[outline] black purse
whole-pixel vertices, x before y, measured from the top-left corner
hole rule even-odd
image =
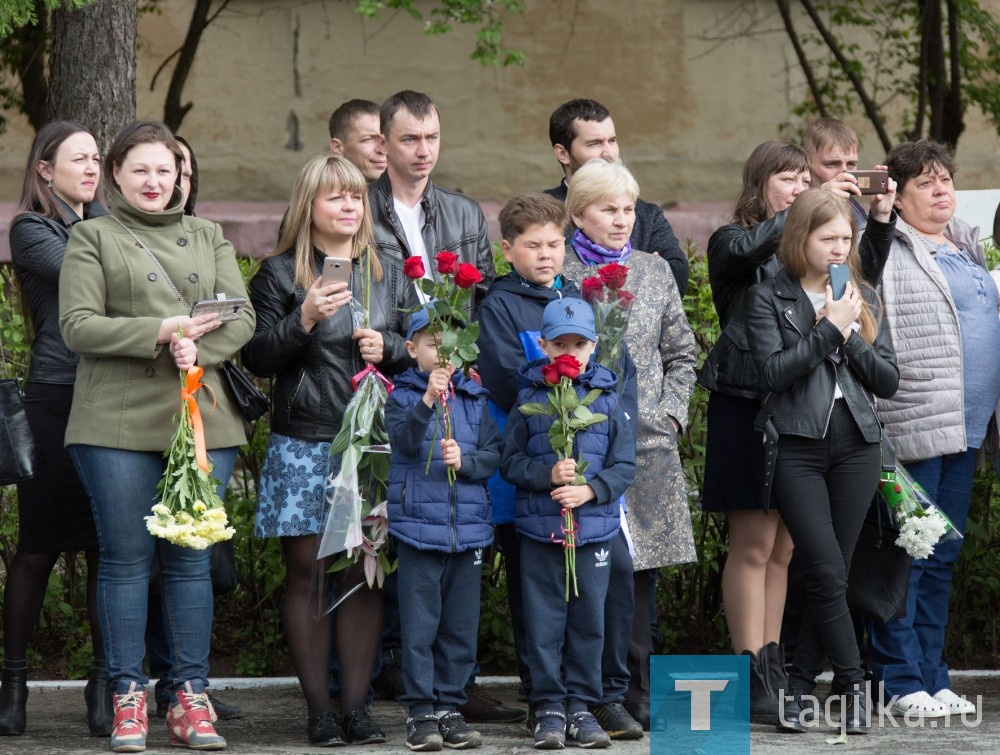
[[[42,468],[44,461],[40,450],[37,445],[24,408],[23,397],[17,380],[9,378],[0,379],[0,485],[9,485],[33,478]]]
[[[905,616],[909,579],[912,559],[903,548],[895,544],[899,534],[880,495],[875,494],[854,550],[848,579],[847,600],[850,611],[883,623]],[[888,440],[883,439],[883,471],[895,471],[895,457]]]
[[[223,360],[222,365],[222,371],[231,396],[234,400],[239,411],[245,420],[253,423],[269,410],[269,399],[257,388],[252,379],[245,374],[236,364],[229,360]]]

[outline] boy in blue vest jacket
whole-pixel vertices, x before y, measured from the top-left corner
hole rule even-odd
[[[580,299],[566,298],[548,303],[543,312],[540,345],[547,358],[527,363],[520,370],[522,388],[509,416],[502,443],[501,472],[516,487],[515,524],[521,542],[520,561],[532,567],[521,571],[528,662],[531,669],[532,688],[529,695],[535,723],[534,740],[537,749],[560,749],[567,743],[585,747],[608,747],[611,740],[587,708],[599,704],[602,693],[602,653],[604,638],[604,608],[608,585],[611,550],[620,527],[619,500],[635,477],[635,441],[616,393],[617,378],[611,370],[589,362],[597,341],[592,308]],[[589,410],[608,419],[575,432],[575,450],[587,463],[584,485],[574,485],[578,459],[558,460],[547,433],[555,417],[548,415],[523,416],[518,407],[530,403],[547,404],[550,388],[543,378],[542,367],[564,353],[575,357],[583,367],[572,385],[581,399],[593,390],[601,391]],[[561,544],[563,507],[574,509],[578,530],[576,538],[576,576],[579,594],[565,598],[565,555]]]
[[[449,367],[440,368],[437,351],[440,335],[425,331],[430,323],[426,306],[412,317],[405,346],[418,365],[397,375],[386,405],[386,424],[391,446],[388,498],[389,531],[395,540],[399,569],[399,605],[402,630],[402,666],[405,694],[399,701],[408,707],[407,746],[416,751],[441,750],[443,745],[458,749],[481,746],[481,735],[466,722],[457,708],[466,702],[465,687],[476,661],[483,551],[493,540],[490,501],[485,482],[498,467],[500,434],[486,404],[487,391],[480,384]],[[447,387],[452,436],[448,441],[434,404]],[[449,486],[447,468],[455,469],[456,482]]]

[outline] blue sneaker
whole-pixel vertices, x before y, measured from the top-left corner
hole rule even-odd
[[[534,742],[534,749],[564,749],[566,740],[566,716],[561,710],[540,710],[535,713]]]
[[[610,736],[600,725],[594,715],[587,711],[581,711],[570,714],[566,732],[566,745],[591,748],[604,748],[609,747],[611,743]]]

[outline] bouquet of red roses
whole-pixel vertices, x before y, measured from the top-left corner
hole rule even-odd
[[[616,263],[611,263],[598,268],[598,275],[585,278],[581,285],[582,298],[593,306],[598,340],[598,348],[595,358],[596,362],[620,374],[620,363],[622,352],[622,343],[627,332],[631,308],[634,300],[634,294],[624,288],[629,270],[627,266]]]
[[[467,263],[460,263],[458,255],[448,251],[439,251],[435,259],[440,278],[436,280],[426,279],[423,261],[419,256],[409,257],[404,264],[404,274],[413,280],[424,300],[430,322],[426,332],[437,335],[439,366],[444,367],[450,364],[467,374],[478,356],[479,350],[477,343],[479,323],[469,321],[469,308],[473,286],[483,280],[482,276],[476,267]],[[438,415],[444,427],[445,439],[451,439],[452,435],[448,403],[449,393],[447,389],[440,397],[436,405]],[[455,480],[455,470],[448,467],[448,479],[452,485]]]
[[[582,364],[571,355],[564,354],[556,357],[553,362],[542,367],[543,379],[550,389],[547,403],[528,403],[520,407],[521,413],[527,416],[547,415],[556,417],[547,433],[552,447],[559,460],[573,457],[575,432],[606,420],[607,415],[591,412],[588,407],[601,395],[601,390],[594,389],[581,398],[578,394],[573,382],[581,372]],[[566,601],[570,596],[570,584],[572,580],[573,594],[578,597],[575,563],[576,534],[578,530],[573,509],[562,508],[561,539],[552,533],[552,541],[563,544],[566,564]],[[577,485],[588,484],[583,474],[589,464],[584,460],[577,460],[576,479],[570,484]]]

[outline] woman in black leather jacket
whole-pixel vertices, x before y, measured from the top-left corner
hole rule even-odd
[[[855,217],[847,202],[831,193],[818,189],[804,192],[789,210],[778,254],[782,268],[775,277],[752,288],[747,324],[748,341],[766,393],[760,413],[768,449],[768,470],[773,473],[773,494],[804,569],[807,606],[789,677],[791,700],[785,703],[778,730],[803,732],[801,694],[811,694],[828,655],[833,667],[835,687],[847,692],[840,725],[849,733],[868,733],[870,725],[860,658],[846,597],[848,572],[855,543],[879,479],[881,427],[875,413],[875,397],[893,396],[900,380],[887,322],[881,317],[875,292],[861,281]],[[834,299],[827,270],[830,264],[847,265],[852,277],[839,299]]]
[[[710,238],[707,254],[714,303],[720,320],[721,334],[698,375],[698,382],[711,392],[708,406],[705,475],[701,504],[704,511],[726,513],[730,545],[723,577],[723,595],[727,622],[734,651],[751,655],[750,714],[757,720],[775,722],[778,714],[778,691],[787,686],[780,640],[792,542],[778,512],[770,509],[764,482],[764,453],[761,435],[754,427],[762,395],[760,376],[749,351],[746,322],[750,288],[758,282],[774,278],[781,266],[775,256],[789,209],[809,184],[808,156],[801,147],[778,139],[758,145],[744,165],[742,191],[734,211],[733,223],[719,228]],[[891,222],[893,194],[873,196],[869,220],[862,240],[861,253],[863,277],[870,282],[877,280],[884,265],[893,227]]]
[[[260,479],[255,532],[259,537],[280,537],[287,575],[281,613],[289,649],[308,705],[308,735],[311,743],[323,746],[385,742],[385,736],[372,720],[365,700],[381,632],[381,592],[366,587],[362,563],[336,573],[341,592],[359,582],[363,585],[337,607],[335,615],[343,720],[331,710],[327,679],[331,630],[329,613],[315,618],[315,592],[310,589],[315,567],[324,573],[332,559],[316,560],[317,543],[325,517],[325,494],[330,442],[341,428],[344,409],[352,396],[351,378],[371,363],[390,376],[413,363],[405,349],[405,311],[416,307],[416,292],[399,267],[376,253],[365,178],[348,160],[338,156],[316,157],[304,166],[294,185],[287,221],[275,254],[267,258],[250,284],[250,297],[257,313],[256,333],[242,351],[245,366],[259,376],[275,376],[270,441]],[[352,259],[351,283],[322,283],[323,262],[326,256]],[[362,301],[361,267],[370,266],[369,328],[356,328],[352,300]]]
[[[108,736],[113,718],[102,635],[98,618],[96,593],[99,552],[97,536],[89,501],[64,445],[78,357],[66,347],[58,327],[58,279],[71,227],[81,220],[108,213],[96,200],[101,170],[100,157],[94,137],[81,123],[58,121],[45,126],[36,134],[27,163],[21,199],[9,232],[12,261],[34,332],[29,372],[25,387],[25,409],[36,440],[45,457],[45,467],[36,478],[17,484],[19,520],[18,549],[8,567],[3,607],[4,658],[0,691],[0,735],[25,733],[27,646],[44,599],[50,573],[61,551],[82,551],[86,554],[88,614],[93,650],[90,680],[85,691],[90,734]]]

